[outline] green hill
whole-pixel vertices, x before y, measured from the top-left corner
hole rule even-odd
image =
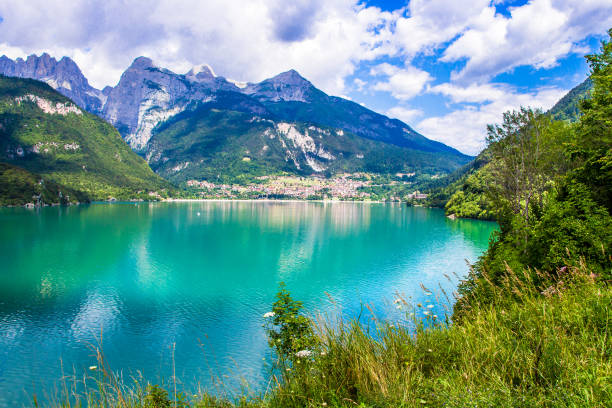
[[[593,83],[590,77],[572,89],[564,96],[548,111],[554,120],[568,120],[572,122],[576,121],[580,115],[580,102],[583,100],[588,98],[593,87]]]
[[[131,150],[112,126],[103,120],[78,108],[74,103],[45,84],[36,80],[12,78],[0,76],[0,161],[24,170],[17,170],[11,166],[13,177],[18,173],[22,180],[32,180],[33,175],[48,182],[55,183],[53,189],[66,188],[82,199],[101,200],[113,197],[119,199],[132,198],[137,196],[148,197],[149,192],[160,192],[171,187],[168,183],[152,172],[146,162]],[[54,202],[49,195],[43,194],[46,203]],[[3,182],[8,180],[5,166]],[[31,201],[31,197],[22,196],[22,200]],[[2,192],[10,190],[5,186]]]

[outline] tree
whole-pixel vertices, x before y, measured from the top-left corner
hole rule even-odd
[[[582,100],[581,107],[583,114],[580,125],[579,139],[574,141],[575,150],[580,156],[597,154],[601,155],[612,146],[612,29],[608,31],[609,41],[602,41],[601,52],[597,54],[587,55],[586,58],[591,68],[591,76],[594,86],[590,99]]]
[[[506,216],[520,216],[525,226],[530,226],[530,209],[535,205],[541,207],[547,190],[551,188],[554,178],[565,171],[567,166],[562,143],[569,136],[569,131],[564,123],[554,122],[540,111],[521,107],[519,111],[504,112],[502,124],[487,126],[488,133],[487,142],[492,154],[491,172],[492,180],[490,187],[492,196],[502,213],[506,211]]]
[[[296,360],[296,358],[307,357],[311,355],[316,343],[310,319],[300,313],[302,308],[302,302],[293,300],[286,288],[284,281],[279,284],[279,291],[276,296],[277,299],[273,305],[272,311],[263,316],[273,320],[267,324],[266,330],[268,338],[269,346],[274,349],[281,362],[285,363]]]

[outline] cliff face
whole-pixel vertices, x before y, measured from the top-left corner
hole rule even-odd
[[[0,74],[7,76],[36,79],[45,82],[62,94],[73,100],[76,104],[90,112],[99,114],[106,98],[103,93],[89,85],[88,81],[82,73],[76,63],[68,57],[64,57],[58,61],[45,52],[39,57],[35,55],[31,55],[25,60],[18,58],[14,61],[5,56],[0,57]]]

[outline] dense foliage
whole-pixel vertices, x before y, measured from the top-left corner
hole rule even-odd
[[[488,187],[491,181],[491,176],[490,171],[487,166],[467,176],[459,187],[448,200],[444,206],[446,213],[454,215],[461,218],[469,218],[487,220],[491,220],[495,219],[495,215],[494,206],[491,201],[488,194]]]
[[[495,216],[494,205],[491,200],[488,193],[489,170],[487,165],[491,159],[491,153],[489,149],[485,149],[471,162],[452,173],[436,179],[425,180],[418,184],[418,188],[428,193],[427,199],[419,203],[423,205],[433,207],[441,207],[445,209],[447,215],[452,215],[462,218],[470,218],[488,220],[493,220]]]
[[[512,114],[517,121],[515,127],[490,140],[493,153],[492,165],[497,166],[495,171],[494,190],[498,192],[496,199],[500,232],[485,255],[479,262],[472,277],[461,289],[464,299],[457,305],[459,312],[469,303],[470,295],[485,286],[484,281],[499,282],[504,279],[508,267],[514,269],[528,267],[553,273],[584,261],[603,282],[612,279],[609,250],[612,240],[612,44],[604,41],[601,54],[587,57],[591,65],[594,88],[590,99],[583,101],[581,105],[583,114],[579,122],[572,126],[542,118],[537,115]],[[528,149],[540,149],[525,156],[530,163],[517,162]]]
[[[429,193],[429,197],[423,204],[428,206],[445,208],[447,214],[463,218],[485,219],[490,220],[496,219],[497,205],[495,198],[498,192],[490,191],[492,178],[490,174],[492,166],[485,166],[491,159],[491,147],[489,146],[472,162],[448,175],[434,181],[429,181],[419,187]],[[581,113],[580,107],[584,100],[590,97],[593,87],[593,82],[590,77],[571,90],[546,113],[548,118],[541,115],[540,120],[547,120],[562,121],[570,123],[576,122],[580,119]],[[568,162],[566,157],[558,157],[558,163]],[[556,131],[564,126],[559,123],[555,123]]]
[[[279,291],[276,295],[277,299],[273,306],[272,311],[264,317],[269,320],[266,329],[270,347],[274,350],[279,361],[284,367],[294,365],[302,360],[312,356],[316,343],[312,328],[312,322],[301,313],[302,305],[300,301],[293,300],[286,288],[285,284],[281,282]]]
[[[29,202],[33,204],[48,203],[69,204],[88,201],[88,197],[84,193],[66,187],[40,177],[22,168],[4,163],[0,163],[0,206],[11,206],[22,205]]]

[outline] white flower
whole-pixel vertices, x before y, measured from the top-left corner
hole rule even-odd
[[[268,312],[263,315],[263,318],[268,318],[273,317],[275,316],[275,312]]]
[[[312,354],[313,353],[309,350],[300,350],[302,351],[298,351],[295,355],[299,358],[310,357]]]
[[[434,305],[431,304],[427,306],[427,308],[431,308],[429,309],[434,308]]]
[[[399,298],[396,298],[393,303],[396,304],[398,304],[399,303],[403,301]]]
[[[91,366],[89,366],[89,370],[92,370],[93,371],[97,369],[97,366],[93,365]]]

